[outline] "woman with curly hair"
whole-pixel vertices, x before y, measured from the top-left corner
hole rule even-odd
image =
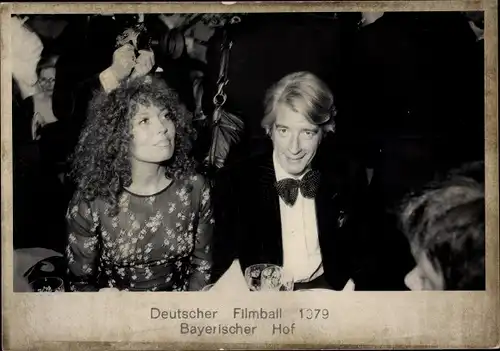
[[[111,93],[99,92],[90,105],[88,120],[81,134],[72,165],[72,176],[76,183],[77,189],[68,209],[69,236],[67,252],[69,291],[96,291],[105,288],[132,291],[172,291],[201,290],[210,278],[212,262],[211,247],[213,222],[209,187],[207,181],[194,171],[195,165],[189,154],[193,132],[190,126],[191,115],[180,103],[176,94],[160,80],[147,76],[125,82]]]

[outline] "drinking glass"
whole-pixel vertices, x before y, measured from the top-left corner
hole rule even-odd
[[[252,265],[246,268],[244,273],[246,282],[248,287],[251,291],[261,291],[261,275],[263,270],[270,267],[280,267],[272,264],[262,263],[258,264]]]
[[[276,266],[266,267],[262,272],[261,277],[261,291],[293,291],[294,285],[293,281],[293,277],[285,271],[282,267]]]
[[[65,291],[64,287],[64,283],[62,279],[57,277],[46,277],[44,278],[39,278],[30,283],[30,286],[33,292],[63,292]]]

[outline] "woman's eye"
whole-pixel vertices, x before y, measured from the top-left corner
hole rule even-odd
[[[139,125],[141,125],[149,123],[149,118],[143,118],[139,121]]]

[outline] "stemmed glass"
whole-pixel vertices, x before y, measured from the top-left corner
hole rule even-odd
[[[255,264],[250,266],[246,268],[244,273],[248,288],[252,291],[260,291],[261,287],[261,275],[263,270],[274,265],[270,264],[262,263],[260,264]]]
[[[261,277],[261,291],[293,291],[294,285],[293,279],[292,275],[285,271],[282,267],[276,266],[266,267],[262,272]]]
[[[262,263],[249,266],[245,270],[245,278],[247,285],[251,291],[289,291],[293,290],[293,279],[290,275],[286,274],[282,267],[271,264]]]

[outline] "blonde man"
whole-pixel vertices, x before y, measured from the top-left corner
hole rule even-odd
[[[362,169],[356,167],[349,161],[328,164],[324,161],[333,157],[327,150],[326,158],[319,156],[320,145],[328,133],[334,133],[336,110],[333,95],[325,83],[310,72],[297,72],[285,76],[268,90],[265,99],[265,114],[261,124],[270,138],[269,148],[262,154],[223,169],[220,173],[215,186],[215,210],[216,222],[214,256],[215,262],[214,273],[215,279],[226,271],[234,259],[238,259],[242,270],[256,263],[270,263],[282,266],[292,275],[297,289],[323,288],[342,290],[351,279],[359,289],[371,289],[369,280],[373,280],[369,267],[374,266],[369,254],[371,244],[364,238],[364,232],[359,226],[357,205],[364,202],[356,194],[362,194],[366,184],[366,176]]]

